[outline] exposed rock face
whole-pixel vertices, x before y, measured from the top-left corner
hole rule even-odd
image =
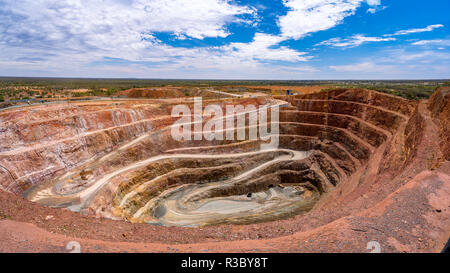
[[[448,162],[450,159],[450,98],[450,87],[442,87],[435,92],[430,99],[429,104],[429,109],[431,112],[435,122],[439,128],[440,136],[440,145],[442,149],[445,158]]]
[[[281,108],[279,125],[280,131],[280,144],[277,150],[259,151],[261,141],[248,140],[236,141],[219,140],[211,141],[175,141],[170,134],[170,127],[176,119],[170,116],[172,107],[180,102],[192,104],[192,101],[167,102],[154,100],[122,101],[50,105],[0,112],[0,122],[5,125],[0,128],[0,185],[3,190],[25,195],[30,200],[52,207],[66,207],[84,214],[134,222],[156,223],[171,226],[199,226],[225,224],[245,224],[287,219],[304,223],[297,228],[302,231],[314,230],[318,235],[326,224],[338,231],[334,222],[362,221],[379,223],[391,217],[380,208],[391,202],[398,191],[407,192],[407,185],[421,188],[420,179],[438,179],[437,190],[450,187],[449,175],[450,95],[448,88],[441,88],[427,101],[414,102],[369,90],[343,89],[298,96],[277,96],[273,98],[211,100],[207,103],[219,104],[222,109],[231,104],[256,105],[286,101],[290,106]],[[415,227],[422,234],[425,229],[432,229],[437,242],[450,234],[449,211],[440,191],[439,205],[445,207],[440,219],[449,225],[425,222]],[[415,215],[407,208],[398,207],[398,213],[407,218]],[[397,246],[414,244],[409,242],[396,242]],[[357,216],[354,215],[366,209],[373,209]]]

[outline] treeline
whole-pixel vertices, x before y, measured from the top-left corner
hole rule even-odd
[[[133,88],[156,87],[174,86],[199,87],[251,85],[264,86],[264,85],[289,86],[302,86],[323,85],[341,87],[363,88],[375,90],[399,96],[410,99],[421,99],[428,98],[438,86],[449,85],[449,80],[344,80],[196,80],[142,79],[88,79],[66,78],[30,78],[0,77],[0,102],[4,96],[19,98],[21,92],[33,95],[32,91],[27,91],[26,87],[39,89],[43,91],[44,96],[50,96],[53,94],[66,94],[67,90],[72,89],[88,89],[88,92],[80,93],[72,93],[72,96],[112,96],[123,90]]]
[[[416,82],[414,83],[394,83],[396,84],[388,83],[366,84],[340,85],[338,87],[347,87],[368,89],[377,91],[393,95],[398,96],[411,100],[415,100],[428,99],[436,90],[438,88],[447,84],[444,82]]]

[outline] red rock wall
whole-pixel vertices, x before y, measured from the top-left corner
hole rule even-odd
[[[437,90],[431,97],[429,101],[429,108],[435,121],[439,127],[440,131],[440,145],[445,158],[447,161],[450,160],[450,87],[442,87]]]

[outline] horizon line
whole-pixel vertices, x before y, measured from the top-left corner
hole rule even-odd
[[[0,76],[0,79],[6,79],[10,78],[17,79],[62,79],[97,80],[131,80],[166,81],[280,81],[278,82],[297,81],[299,82],[304,81],[449,81],[450,77],[448,78],[432,78],[426,79],[422,78],[412,79],[403,78],[391,79],[350,79],[352,78],[346,79],[223,79],[217,78],[217,79],[187,78],[138,78],[104,77],[70,77],[34,76]]]

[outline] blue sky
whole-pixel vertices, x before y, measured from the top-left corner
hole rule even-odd
[[[450,0],[421,1],[411,0],[225,0],[0,0],[0,76],[85,77],[140,78],[247,79],[439,79],[450,78],[450,15]]]

